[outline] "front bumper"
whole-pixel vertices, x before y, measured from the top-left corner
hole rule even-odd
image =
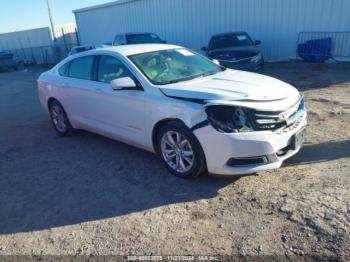
[[[295,134],[306,127],[307,123],[306,111],[298,123],[287,129],[274,131],[262,131],[242,133],[221,133],[217,131],[210,125],[196,130],[194,132],[202,147],[206,158],[207,166],[209,173],[224,175],[246,174],[253,173],[260,171],[278,168],[282,165],[283,161],[294,155],[300,150],[300,146],[294,149],[291,148],[292,139]],[[247,164],[231,165],[229,159],[255,159],[263,157],[264,162],[256,164]]]

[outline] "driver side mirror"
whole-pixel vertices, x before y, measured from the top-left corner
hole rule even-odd
[[[207,47],[205,46],[204,46],[200,49],[203,51],[207,51]]]
[[[137,86],[137,85],[133,79],[129,77],[121,77],[123,78],[118,78],[111,81],[111,85],[112,89],[117,91],[118,90],[128,90],[139,89]]]
[[[256,40],[255,43],[256,46],[261,45],[261,41],[260,40]]]

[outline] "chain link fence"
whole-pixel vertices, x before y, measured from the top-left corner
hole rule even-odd
[[[52,65],[57,63],[66,57],[67,57],[69,52],[72,47],[76,46],[74,43],[69,45],[56,45],[44,46],[24,48],[9,49],[4,51],[14,54],[14,60],[17,64],[22,65],[31,64]]]
[[[8,33],[4,33],[0,39],[0,50],[2,54],[13,54],[13,62],[20,66],[23,65],[33,65],[35,64],[51,66],[59,62],[66,57],[67,57],[72,47],[79,45],[79,41],[77,31],[75,25],[63,25],[55,27],[55,37],[52,38],[49,28],[41,28]]]

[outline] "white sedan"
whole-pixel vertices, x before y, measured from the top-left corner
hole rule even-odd
[[[295,88],[274,78],[252,73],[227,69],[190,50],[179,46],[159,44],[146,44],[112,47],[93,50],[71,56],[40,76],[38,80],[38,90],[41,103],[49,113],[56,131],[63,136],[71,134],[77,129],[91,131],[144,149],[158,154],[161,160],[171,173],[184,178],[195,177],[205,172],[225,175],[254,173],[259,171],[280,167],[284,160],[297,153],[303,143],[306,123],[306,114],[303,98]]]

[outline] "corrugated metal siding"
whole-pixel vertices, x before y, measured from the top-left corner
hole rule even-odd
[[[27,30],[18,31],[0,34],[0,50],[20,49],[25,48],[37,47],[46,46],[51,46],[53,41],[50,28],[48,26],[43,28],[39,28]],[[63,44],[63,34],[65,34],[66,42],[70,44],[76,43],[75,30],[76,32],[76,25],[74,24],[55,25],[55,35],[57,39],[57,44]]]
[[[39,64],[44,63],[54,63],[65,57],[69,51],[71,47],[77,45],[77,40],[75,31],[76,27],[75,24],[68,24],[64,25],[60,25],[55,27],[56,42],[54,44],[51,32],[49,27],[26,30],[0,34],[0,51],[8,51],[14,54],[16,60],[24,62],[34,62]]]
[[[99,44],[111,42],[117,33],[130,32],[157,32],[162,38],[166,39],[170,42],[174,42],[183,43],[183,38],[182,17],[183,13],[178,1],[150,0],[145,1],[139,1],[98,9],[85,12],[80,12],[76,14],[76,20],[79,25],[79,36],[83,44]]]
[[[17,49],[28,48],[36,46],[46,46],[51,45],[52,41],[50,29],[47,27],[43,28],[39,28],[30,30],[19,31],[7,33],[0,34],[0,49],[4,50],[13,49]]]
[[[111,42],[115,34],[125,32],[155,32],[170,43],[180,44],[199,51],[202,46],[207,45],[211,35],[218,33],[230,31],[248,31],[254,39],[260,39],[263,43],[261,47],[268,60],[285,60],[295,56],[298,33],[304,31],[350,31],[350,0],[344,0],[142,0],[134,2],[77,12],[76,19],[82,44],[98,44]]]

